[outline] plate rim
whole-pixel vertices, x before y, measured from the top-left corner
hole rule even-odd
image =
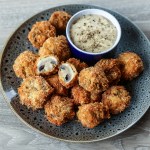
[[[21,26],[22,26],[28,21],[37,15],[46,11],[60,7],[65,7],[77,5],[75,6],[83,6],[98,7],[95,9],[104,9],[109,10],[118,14],[123,17],[138,29],[142,35],[146,40],[149,46],[150,46],[150,42],[149,40],[143,31],[134,23],[128,18],[127,17],[123,15],[118,12],[108,8],[99,6],[99,5],[81,4],[66,4],[64,5],[59,5],[45,9],[34,14],[30,17],[18,25],[16,29],[10,33],[7,39],[4,44],[0,53],[0,89],[2,96],[11,110],[19,120],[31,129],[36,132],[49,138],[66,142],[73,143],[89,143],[101,141],[108,139],[109,139],[118,135],[124,132],[133,126],[139,121],[140,121],[143,116],[145,115],[148,110],[150,106],[150,103],[149,105],[145,110],[143,114],[131,124],[126,128],[123,130],[121,130],[110,136],[108,136],[104,138],[92,140],[84,140],[86,141],[78,140],[69,140],[61,138],[56,137],[45,133],[36,128],[25,121],[15,110],[11,105],[9,101],[9,98],[7,97],[3,88],[2,81],[2,77],[1,73],[2,67],[2,60],[4,53],[4,52],[6,48],[8,43],[12,37],[17,31]]]

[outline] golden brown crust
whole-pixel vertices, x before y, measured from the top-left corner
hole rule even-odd
[[[70,50],[67,40],[65,36],[61,35],[62,36],[55,37],[51,37],[46,40],[41,48],[40,47],[39,54],[40,56],[54,54],[52,55],[56,55],[59,59],[60,61],[67,60],[70,56]]]
[[[67,13],[68,12],[62,11],[56,11],[53,13],[52,14],[49,20],[51,24],[55,26],[57,28],[55,29],[62,30],[64,30],[62,31],[66,30],[66,27],[67,23],[71,17],[72,16]]]
[[[36,22],[32,27],[31,31],[29,32],[28,37],[29,41],[31,42],[34,47],[39,48],[41,47],[46,40],[50,37],[55,37],[56,35],[56,30],[54,26],[52,25],[51,24],[49,21],[43,21],[39,22]]]
[[[102,103],[94,102],[96,103],[85,104],[81,106],[79,106],[79,109],[77,113],[77,116],[79,120],[83,126],[89,128],[93,128],[100,124],[104,119],[109,118],[110,118],[109,111],[108,113],[108,108],[103,106],[103,104]]]
[[[86,90],[90,92],[99,93],[106,90],[107,89],[109,85],[108,84],[108,80],[105,75],[104,71],[99,68],[89,67],[90,68],[86,68],[82,70],[81,71],[79,74],[79,85],[85,89]]]
[[[89,93],[92,95],[90,95],[91,101],[92,103],[96,102],[100,102],[102,97],[102,93],[98,93],[93,92]]]
[[[87,91],[79,85],[78,84],[74,86],[71,90],[71,94],[73,98],[75,105],[81,105],[91,103],[96,102],[101,100],[101,94],[93,93],[91,93]]]
[[[69,120],[73,119],[75,115],[74,109],[73,107],[73,103],[71,99],[67,97],[62,97],[55,95],[56,96],[52,96],[51,98],[46,104],[44,108],[45,110],[46,118],[47,118],[50,123],[51,121],[51,123],[56,125],[59,126],[65,123]]]
[[[59,60],[57,56],[50,54],[52,55],[47,55],[41,56],[37,59],[35,65],[34,64],[34,69],[36,73],[36,75],[46,76],[54,74],[57,72],[58,72],[58,70]],[[42,59],[50,56],[55,57],[56,61],[57,59],[58,64],[54,66],[54,68],[53,69],[46,72],[47,71],[41,72],[39,72],[38,69],[39,69],[38,66],[38,62]]]
[[[66,96],[68,95],[68,91],[59,81],[58,75],[54,75],[52,76],[51,76],[47,78],[46,79],[49,84],[55,89],[55,93],[59,95]]]
[[[90,101],[90,92],[89,92],[85,90],[80,86],[79,85],[75,85],[71,90],[71,93],[74,100],[74,102],[76,105],[80,105],[90,103],[91,99]]]
[[[25,51],[18,56],[14,62],[13,67],[15,73],[17,77],[21,78],[25,78],[31,76],[35,76],[35,72],[34,68],[35,62],[38,57],[38,55],[32,53],[31,51],[27,50]]]
[[[78,72],[78,73],[85,68],[89,67],[88,66],[85,62],[81,62],[79,59],[71,58],[70,58],[66,61],[69,63],[73,64],[77,70]]]
[[[121,66],[122,78],[124,78],[126,80],[132,80],[132,79],[137,77],[144,69],[144,67],[143,63],[141,59],[136,53],[130,52],[125,52],[121,54],[120,54],[118,58],[121,63],[122,67]]]
[[[123,111],[128,107],[130,103],[131,97],[129,94],[129,92],[122,86],[113,86],[111,87],[106,91],[102,94],[102,101],[105,106],[108,106],[110,113],[115,114],[121,113]]]
[[[20,97],[20,102],[22,105],[26,105],[29,108],[33,108],[31,109],[35,110],[39,108],[43,108],[43,105],[46,100],[47,97],[53,92],[53,88],[47,83],[45,79],[39,76],[35,76],[33,77],[29,77],[25,79],[24,80],[18,89],[18,93]]]
[[[113,85],[118,83],[119,82],[121,77],[120,64],[118,59],[102,59],[96,63],[95,66],[95,67],[102,68],[104,71],[109,82],[109,84]]]

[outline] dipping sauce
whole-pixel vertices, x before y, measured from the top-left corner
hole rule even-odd
[[[79,48],[85,51],[90,52],[96,53],[107,50],[108,49],[112,47],[115,42],[117,35],[117,30],[116,28],[109,20],[102,16],[93,14],[89,14],[91,15],[85,15],[79,18],[71,27],[70,33],[73,43]]]

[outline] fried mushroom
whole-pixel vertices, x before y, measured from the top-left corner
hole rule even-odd
[[[66,88],[60,83],[58,75],[57,74],[46,78],[46,81],[55,89],[55,93],[62,96],[67,96],[68,94],[68,89]]]
[[[75,115],[73,104],[72,100],[70,98],[66,97],[62,97],[55,95],[54,96],[53,95],[49,101],[48,101],[44,107],[45,112],[46,116],[46,117],[50,123],[54,124],[58,126],[59,126],[65,123],[69,120],[73,119]]]
[[[141,58],[136,53],[132,52],[123,52],[125,53],[121,53],[118,58],[121,63],[122,67],[121,66],[122,78],[126,80],[131,80],[135,78],[144,70],[144,66]]]
[[[15,62],[14,60],[13,69],[17,77],[22,78],[23,78],[23,79],[28,77],[31,76],[35,76],[35,72],[34,67],[36,61],[38,57],[39,56],[35,54],[28,50],[27,50],[23,52],[16,58]]]
[[[94,102],[99,101],[101,100],[100,95],[101,97],[101,94],[91,93],[87,91],[83,88],[77,84],[77,86],[76,84],[73,88],[72,86],[71,93],[71,94],[73,98],[75,105],[81,105],[90,103]]]
[[[119,59],[102,59],[96,63],[95,66],[95,67],[100,68],[102,68],[104,71],[108,80],[110,85],[112,85],[117,84],[120,80],[121,77],[120,64],[118,60]]]
[[[91,92],[90,95],[91,102],[100,102],[102,97],[102,93],[101,92],[99,93]]]
[[[83,69],[88,67],[88,65],[84,62],[82,62],[78,59],[72,58],[70,58],[66,61],[69,63],[73,64],[78,72],[78,73]]]
[[[76,68],[74,67],[75,66],[69,63],[62,63],[59,68],[58,74],[59,76],[59,80],[61,84],[67,88],[69,88],[73,86],[77,83],[78,78],[78,74]]]
[[[56,27],[57,30],[61,30],[65,31],[66,29],[67,22],[68,22],[71,17],[72,16],[67,13],[68,12],[62,11],[56,11],[53,13],[52,14],[49,20],[52,25]]]
[[[45,55],[47,56],[42,56],[38,58],[35,64],[35,68],[36,72],[37,75],[41,75],[43,76],[48,75],[55,74],[58,70],[59,61],[57,56],[51,55]]]
[[[18,93],[20,98],[20,102],[22,105],[26,105],[28,108],[32,108],[34,110],[41,108],[43,108],[44,103],[47,99],[47,98],[51,93],[52,95],[53,89],[46,81],[43,77],[37,76],[33,76],[35,77],[29,77],[25,79],[24,79],[22,83],[18,89]]]
[[[70,56],[70,50],[67,40],[65,36],[61,35],[62,36],[55,37],[51,37],[46,40],[41,48],[40,47],[39,54],[41,56],[48,55],[52,54],[57,56],[58,57],[60,61],[67,60]]]
[[[96,102],[94,103],[85,104],[80,106],[79,105],[79,109],[77,113],[77,117],[78,119],[84,127],[91,128],[93,128],[100,124],[104,119],[109,118],[110,118],[109,111],[108,113],[108,108],[106,107],[101,103]]]
[[[86,68],[82,70],[81,71],[79,74],[79,85],[85,89],[86,90],[90,92],[99,93],[105,91],[109,86],[107,77],[106,77],[104,72],[103,70],[99,68],[89,67],[90,68]]]
[[[32,26],[31,30],[28,35],[28,38],[30,42],[31,42],[34,47],[39,48],[41,47],[46,40],[50,37],[55,37],[56,35],[56,30],[54,26],[52,25],[51,24],[49,21],[40,21],[42,22],[37,22]]]
[[[75,104],[78,105],[86,104],[91,102],[90,97],[90,92],[89,92],[85,90],[80,86],[79,85],[75,85],[71,90],[71,93]]]
[[[118,114],[125,110],[129,105],[130,104],[131,96],[130,96],[128,91],[123,87],[125,86],[113,86],[111,87],[102,94],[102,103],[109,108],[110,113],[114,114]]]

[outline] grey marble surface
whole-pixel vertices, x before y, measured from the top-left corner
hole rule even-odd
[[[3,98],[0,92],[0,150],[19,150],[17,149],[26,150],[42,150],[46,149],[55,150],[113,150],[150,150],[150,109],[139,122],[131,128],[123,133],[117,136],[110,139],[98,142],[81,144],[69,143],[64,142],[48,138],[34,131],[25,125],[15,116],[6,103]],[[88,0],[78,0],[74,1],[68,0],[59,0],[55,1],[51,0],[0,0],[0,51],[1,51],[5,43],[10,35],[19,25],[21,23],[33,15],[45,9],[59,5],[76,3],[80,4],[93,4],[108,8],[117,11],[122,14],[131,19],[134,23],[138,25],[147,36],[150,40],[150,0]]]

